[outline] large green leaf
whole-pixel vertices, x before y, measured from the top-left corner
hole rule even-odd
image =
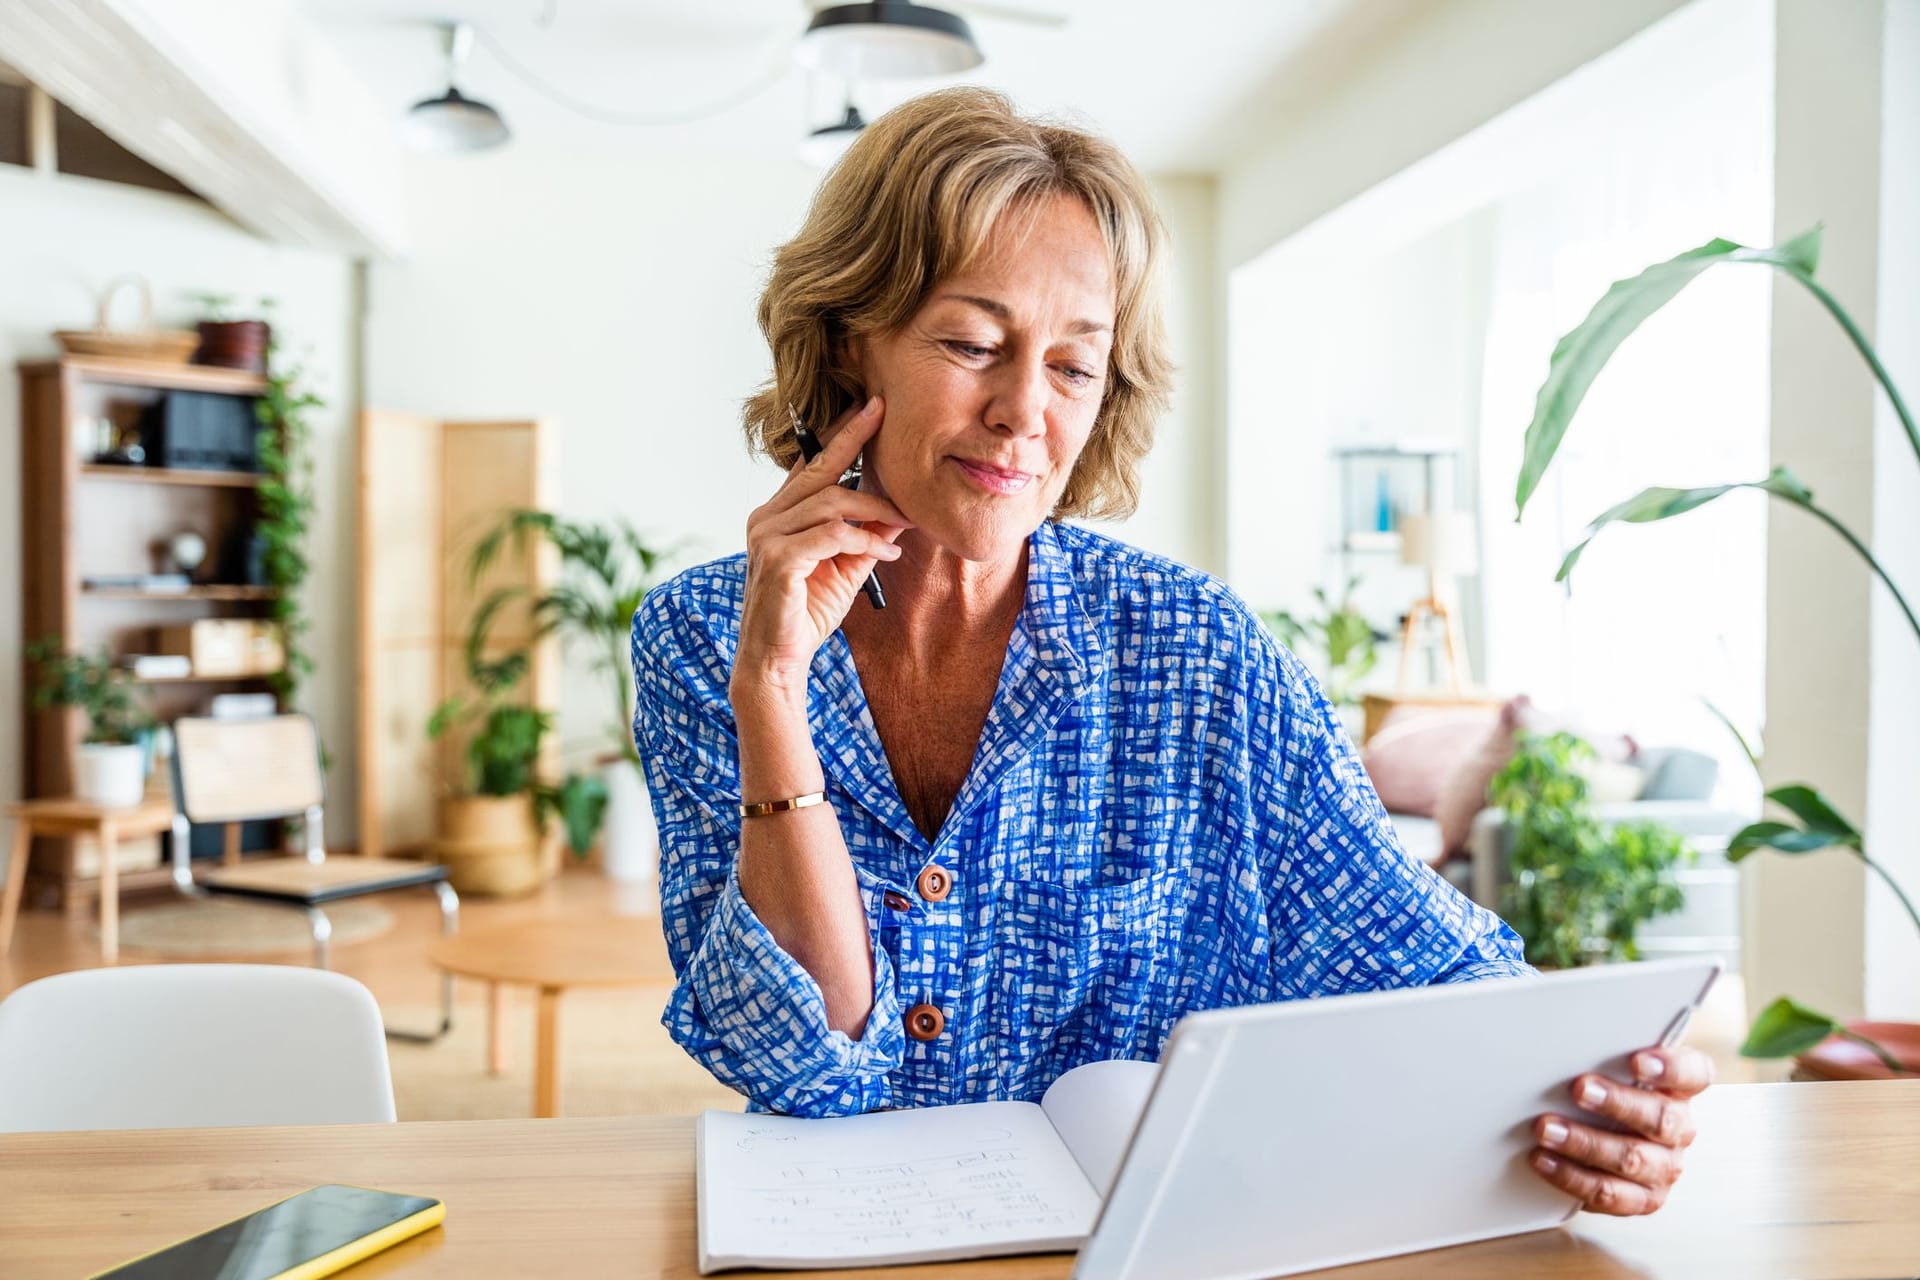
[[[1816,790],[1803,784],[1790,784],[1767,792],[1766,798],[1786,809],[1799,819],[1808,832],[1837,837],[1839,842],[1857,849],[1862,845],[1862,834]]]
[[[1838,1021],[1799,1004],[1790,998],[1782,996],[1766,1007],[1754,1021],[1740,1050],[1742,1056],[1760,1059],[1789,1057],[1806,1051],[1843,1029]]]
[[[1603,528],[1614,523],[1651,523],[1689,512],[1728,493],[1744,489],[1760,490],[1804,508],[1812,509],[1813,494],[1787,467],[1775,467],[1765,479],[1687,489],[1651,487],[1605,511],[1591,522],[1585,537],[1566,556],[1556,576],[1556,581],[1567,580],[1586,548]]]
[[[1818,226],[1782,244],[1768,248],[1752,248],[1718,238],[1611,286],[1580,325],[1563,337],[1551,357],[1549,373],[1537,396],[1534,415],[1526,431],[1523,462],[1516,490],[1516,517],[1521,514],[1552,461],[1575,414],[1597,376],[1624,340],[1705,270],[1722,262],[1767,264],[1809,278],[1817,267],[1822,231]]]
[[[1836,834],[1807,830],[1771,820],[1753,823],[1737,832],[1730,840],[1726,855],[1729,861],[1737,863],[1752,853],[1764,849],[1787,854],[1803,854],[1836,847],[1852,847],[1850,843]]]

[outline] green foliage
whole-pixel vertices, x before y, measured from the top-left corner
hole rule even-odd
[[[480,729],[469,741],[467,750],[476,794],[501,797],[515,795],[531,790],[535,784],[535,771],[544,738],[554,725],[552,713],[521,705],[498,705],[490,709]]]
[[[509,541],[524,554],[538,541],[554,548],[559,556],[560,580],[539,594],[517,586],[493,591],[477,610],[467,639],[469,669],[512,681],[525,671],[525,651],[504,655],[489,668],[482,660],[487,636],[499,611],[514,600],[526,600],[535,639],[558,634],[564,643],[585,645],[594,674],[606,682],[614,715],[608,729],[611,746],[633,768],[640,763],[632,739],[634,689],[628,655],[633,617],[669,552],[654,549],[624,520],[605,524],[570,520],[535,509],[514,509],[477,542],[469,561],[470,581],[477,583]],[[608,787],[597,774],[570,772],[559,786],[536,793],[545,811],[562,818],[574,853],[585,855],[601,827],[608,801]]]
[[[1260,613],[1259,617],[1283,644],[1315,665],[1329,701],[1337,706],[1357,701],[1357,686],[1376,666],[1378,637],[1370,623],[1352,604],[1352,596],[1361,579],[1349,579],[1338,606],[1334,605],[1323,588],[1312,589],[1319,612],[1305,617],[1283,610]]]
[[[1511,841],[1511,880],[1502,894],[1501,913],[1526,942],[1527,960],[1537,965],[1565,968],[1611,958],[1637,959],[1636,933],[1647,920],[1681,909],[1684,898],[1674,872],[1690,855],[1683,839],[1673,830],[1654,823],[1623,823],[1607,828],[1593,815],[1580,766],[1594,758],[1592,747],[1572,734],[1518,734],[1515,756],[1490,784],[1489,800],[1505,812]]]
[[[1567,429],[1591,385],[1620,345],[1646,320],[1707,269],[1719,263],[1761,263],[1811,276],[1819,257],[1822,233],[1818,227],[1775,248],[1753,249],[1719,238],[1612,285],[1580,325],[1563,337],[1551,356],[1549,375],[1537,394],[1534,417],[1526,432],[1524,456],[1516,491],[1517,515],[1524,507],[1552,462]]]
[[[311,624],[304,611],[301,592],[312,569],[307,540],[315,509],[310,415],[325,406],[324,400],[305,387],[306,370],[284,356],[277,334],[269,337],[267,389],[256,402],[258,464],[264,476],[258,488],[255,532],[262,539],[265,576],[275,592],[270,611],[282,630],[286,665],[270,679],[271,688],[285,707],[297,706],[300,688],[316,667],[308,639]]]
[[[1782,996],[1765,1008],[1754,1021],[1740,1049],[1742,1056],[1758,1059],[1771,1059],[1794,1056],[1806,1052],[1832,1036],[1837,1036],[1870,1049],[1894,1074],[1914,1074],[1889,1051],[1875,1040],[1852,1031],[1836,1020]]]
[[[104,650],[92,653],[66,652],[59,636],[47,636],[27,646],[26,657],[38,674],[31,699],[35,708],[78,707],[86,713],[89,726],[84,738],[87,743],[133,745],[155,726],[151,714],[140,704],[135,687],[126,673],[113,665]]]
[[[1620,344],[1642,323],[1708,267],[1724,262],[1761,264],[1777,270],[1806,289],[1843,330],[1883,392],[1916,457],[1920,461],[1920,428],[1873,346],[1839,302],[1815,279],[1823,233],[1819,226],[1776,247],[1753,250],[1720,238],[1612,285],[1586,318],[1557,344],[1525,435],[1523,463],[1516,485],[1516,519],[1546,474],[1585,394]],[[1587,537],[1565,558],[1558,577],[1565,580],[1596,532],[1614,521],[1651,522],[1681,515],[1738,488],[1755,488],[1798,508],[1822,522],[1849,546],[1887,590],[1918,640],[1920,618],[1868,546],[1836,516],[1817,505],[1810,490],[1785,467],[1775,466],[1765,479],[1692,489],[1650,488],[1603,513],[1590,524]],[[1728,854],[1735,862],[1761,848],[1795,856],[1833,847],[1849,850],[1884,881],[1920,930],[1920,912],[1883,866],[1866,855],[1859,830],[1809,785],[1795,784],[1770,791],[1767,798],[1796,818],[1798,824],[1772,820],[1752,824],[1735,835]],[[1796,1053],[1832,1033],[1862,1042],[1896,1066],[1880,1047],[1844,1029],[1839,1022],[1782,998],[1757,1018],[1743,1053],[1767,1057]],[[1742,737],[1740,746],[1758,767],[1758,757]]]
[[[564,642],[585,645],[595,673],[608,682],[614,716],[608,732],[613,747],[635,765],[639,761],[632,741],[633,685],[628,654],[633,616],[670,552],[652,549],[626,520],[605,524],[572,520],[534,509],[512,510],[476,544],[469,561],[470,580],[477,583],[509,540],[523,553],[537,539],[559,552],[560,581],[546,592],[532,593],[520,587],[498,589],[487,598],[476,618],[473,636],[484,642],[484,634],[498,610],[512,600],[526,598],[536,638],[558,633]]]

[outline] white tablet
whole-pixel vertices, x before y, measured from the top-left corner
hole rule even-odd
[[[1075,1280],[1225,1280],[1275,1276],[1555,1226],[1575,1212],[1574,1200],[1543,1181],[1527,1164],[1535,1118],[1549,1110],[1571,1115],[1570,1080],[1591,1070],[1629,1081],[1631,1052],[1676,1041],[1722,968],[1718,958],[1690,958],[1196,1013],[1181,1020],[1163,1049],[1158,1077],[1092,1235],[1078,1256]]]

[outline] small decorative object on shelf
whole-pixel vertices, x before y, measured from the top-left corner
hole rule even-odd
[[[206,539],[193,530],[183,530],[172,535],[165,544],[166,554],[179,574],[190,581],[205,560],[208,549]]]
[[[89,330],[59,330],[53,335],[65,352],[74,355],[105,356],[173,364],[186,363],[200,343],[199,335],[191,331],[157,329],[153,327],[151,290],[145,278],[136,274],[116,278],[101,295],[98,307],[96,328]],[[138,288],[142,309],[140,327],[130,330],[113,329],[111,322],[111,303],[119,291],[128,284]]]
[[[198,323],[200,346],[194,358],[196,363],[238,369],[257,374],[266,374],[271,346],[271,326],[265,318],[240,318],[235,315],[236,304],[230,296],[210,293],[195,296],[208,315]],[[272,312],[272,299],[261,298],[257,308],[264,313]]]

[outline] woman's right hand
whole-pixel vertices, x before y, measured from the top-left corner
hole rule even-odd
[[[753,693],[803,697],[814,652],[841,623],[875,564],[902,554],[894,539],[913,525],[891,503],[876,495],[842,488],[838,482],[882,424],[885,405],[876,397],[836,421],[824,434],[822,450],[814,460],[796,462],[777,492],[750,515],[747,527],[747,571],[742,622],[732,678],[732,697]]]

